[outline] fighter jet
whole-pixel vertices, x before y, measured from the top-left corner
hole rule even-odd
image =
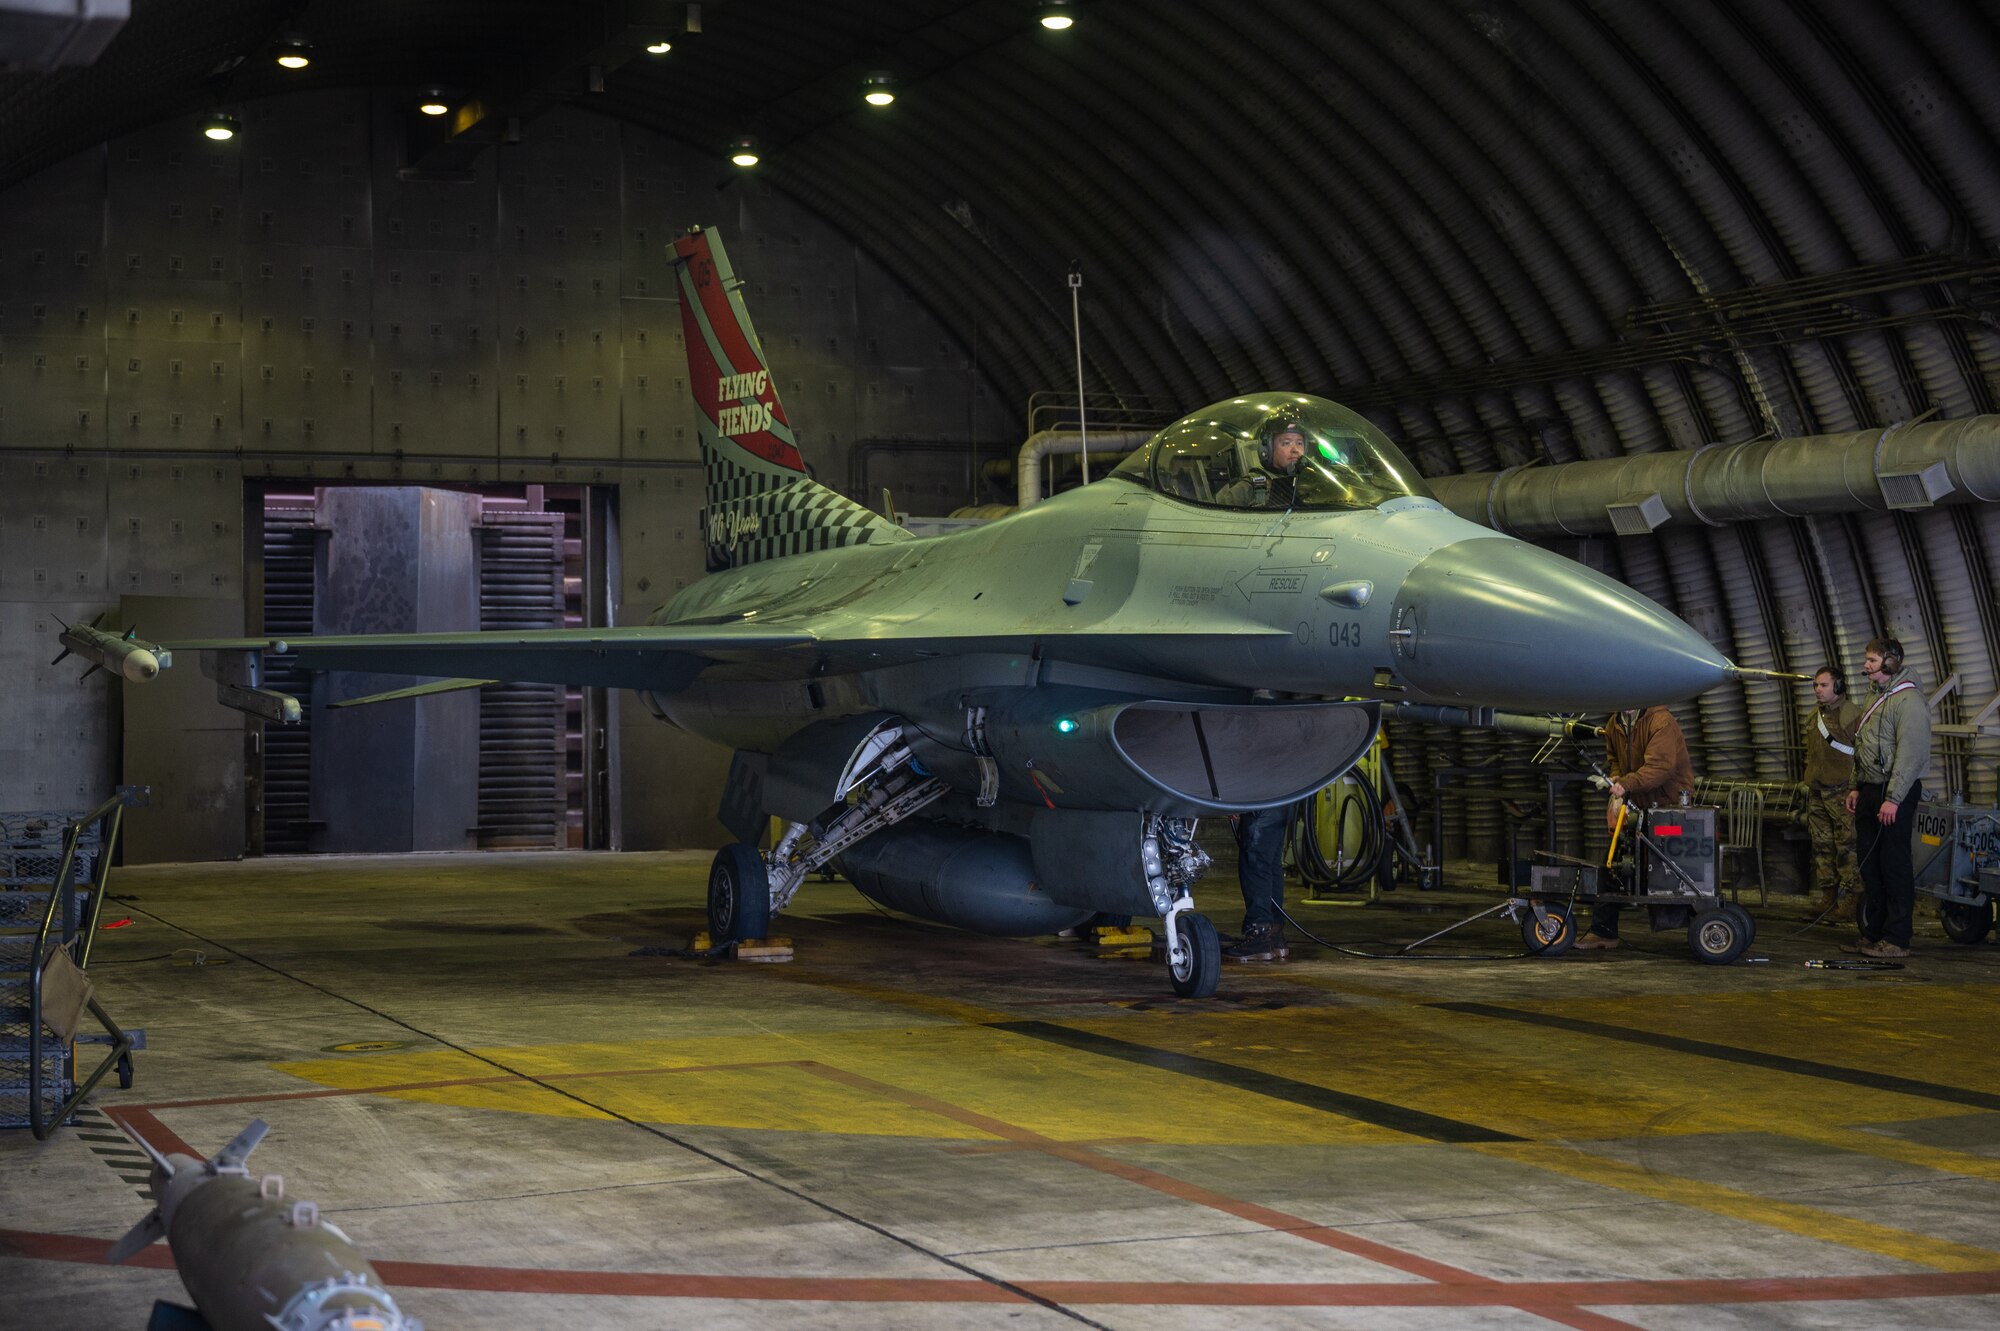
[[[146,644],[93,629],[69,629],[64,646],[131,679],[134,651],[166,667],[175,648],[199,650],[224,702],[278,721],[298,718],[298,701],[259,686],[262,654],[290,654],[312,670],[361,670],[433,679],[389,697],[504,680],[631,688],[659,718],[734,751],[719,815],[735,838],[713,860],[707,904],[715,940],[760,939],[813,871],[832,865],[883,906],[1001,936],[1055,933],[1100,913],[1161,917],[1172,987],[1184,997],[1212,994],[1220,966],[1217,929],[1193,909],[1190,888],[1208,861],[1193,837],[1197,818],[1291,803],[1338,779],[1372,743],[1385,703],[1469,704],[1531,712],[1601,710],[1690,698],[1734,672],[1706,640],[1655,602],[1579,564],[1452,515],[1383,432],[1357,413],[1318,397],[1283,390],[1231,397],[1174,421],[1103,479],[972,530],[923,539],[811,480],[719,236],[699,228],[676,241],[675,262],[706,482],[703,528],[711,572],[637,627]],[[755,848],[774,816],[784,826],[769,851]]]

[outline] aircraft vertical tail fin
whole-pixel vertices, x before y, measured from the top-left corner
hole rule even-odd
[[[810,479],[719,234],[705,227],[676,239],[675,258],[685,346],[706,479],[705,535],[710,571],[822,549],[908,538],[905,530]]]

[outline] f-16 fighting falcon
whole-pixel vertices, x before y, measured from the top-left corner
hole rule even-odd
[[[1264,391],[1209,405],[1168,426],[1102,480],[972,530],[923,540],[811,480],[719,237],[698,229],[675,243],[679,291],[706,478],[704,529],[712,572],[637,627],[146,643],[88,627],[67,630],[64,647],[135,682],[197,649],[224,702],[280,722],[299,716],[297,700],[259,686],[263,653],[291,654],[312,670],[363,670],[432,679],[420,692],[505,680],[632,688],[659,718],[734,750],[720,818],[734,837],[712,864],[708,912],[716,940],[760,939],[813,871],[830,865],[882,905],[1002,936],[1053,933],[1100,913],[1161,917],[1173,988],[1184,997],[1213,993],[1220,961],[1216,927],[1191,909],[1190,887],[1207,862],[1193,836],[1198,817],[1292,803],[1340,776],[1372,743],[1385,701],[1486,706],[1527,712],[1605,710],[1690,698],[1734,671],[1699,634],[1654,602],[1581,565],[1448,513],[1388,437],[1357,413],[1312,395]],[[773,816],[784,825],[769,851],[755,846]]]

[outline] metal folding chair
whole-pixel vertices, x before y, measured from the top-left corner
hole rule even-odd
[[[1768,905],[1768,893],[1762,864],[1763,812],[1763,795],[1759,789],[1739,786],[1728,793],[1724,809],[1723,843],[1719,848],[1724,866],[1731,854],[1747,854],[1755,867],[1760,907]],[[1739,875],[1729,879],[1732,902],[1739,898],[1741,880]]]

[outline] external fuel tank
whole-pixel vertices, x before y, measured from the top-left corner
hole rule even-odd
[[[870,837],[842,854],[837,867],[863,894],[889,908],[937,922],[993,935],[1022,936],[1049,934],[1081,924],[1094,912],[1054,902],[1039,886],[1029,842],[1020,836],[913,818]]]

